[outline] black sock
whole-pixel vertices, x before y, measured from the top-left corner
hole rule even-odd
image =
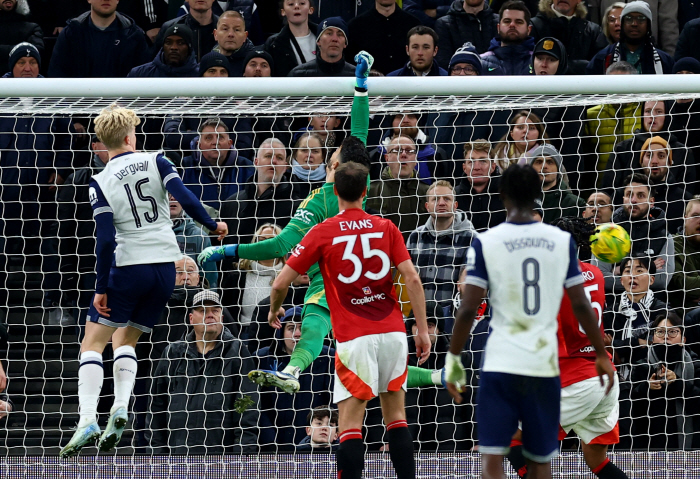
[[[601,479],[628,479],[628,477],[623,471],[616,467],[613,463],[606,459],[602,465],[603,467],[598,466],[593,472]]]
[[[516,472],[520,478],[526,478],[527,474],[527,462],[523,455],[522,450],[522,445],[518,445],[516,446],[511,446],[509,454],[506,456],[511,465]]]
[[[397,479],[415,479],[416,475],[414,454],[413,439],[408,429],[406,421],[395,421],[387,426],[390,457],[397,475]]]
[[[336,456],[338,479],[361,479],[362,473],[364,466],[364,446],[360,429],[345,430],[340,436],[340,444]]]

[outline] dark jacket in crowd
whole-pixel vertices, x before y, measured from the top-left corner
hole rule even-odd
[[[205,120],[205,118],[193,117],[170,116],[166,118],[163,129],[166,147],[172,150],[183,150],[189,153],[192,146],[196,147],[196,140],[199,135],[198,128]],[[228,135],[233,142],[233,147],[238,151],[241,156],[248,158],[254,157],[254,152],[251,151],[253,144],[253,126],[252,118],[240,117],[218,117],[219,120],[225,124]]]
[[[452,178],[452,164],[442,147],[429,142],[429,139],[423,130],[419,129],[414,141],[418,150],[416,157],[418,163],[417,168],[417,175],[423,183],[430,185],[437,178]],[[370,152],[370,179],[375,179],[379,178],[385,165],[385,157],[389,143],[394,133],[393,128],[391,125],[384,135],[379,146]]]
[[[290,182],[291,180],[293,190],[292,195],[295,200],[304,200],[308,196],[310,192],[321,187],[325,184],[325,179],[317,182],[310,181],[302,178],[300,178],[292,173],[290,177]],[[319,168],[326,168],[322,164]]]
[[[601,35],[602,31],[599,25],[586,19],[587,9],[583,3],[578,4],[571,19],[558,15],[552,8],[553,0],[541,0],[538,14],[531,20],[532,26],[531,34],[536,42],[545,37],[553,37],[561,41],[565,45],[569,67],[569,73],[574,74],[584,74],[588,62],[602,49],[608,45],[607,39]]]
[[[626,55],[625,48],[621,48],[620,42],[609,45],[598,52],[589,63],[586,68],[586,74],[593,75],[604,75],[608,67],[615,62],[615,50],[619,48],[619,61],[626,61]],[[674,62],[673,58],[668,54],[659,48],[655,48],[651,42],[647,42],[642,46],[643,50],[640,61],[642,74],[656,74],[654,55],[654,49],[658,53],[663,73],[664,74],[671,74]]]
[[[257,174],[252,175],[245,184],[240,185],[238,192],[221,202],[220,218],[228,224],[229,234],[225,240],[226,243],[236,244],[249,243],[253,240],[256,230],[265,223],[271,223],[283,228],[290,220],[295,207],[292,191],[292,185],[289,180],[289,173],[285,173],[278,185],[268,187],[259,197],[257,187]]]
[[[445,175],[454,181],[462,175],[463,144],[479,139],[485,139],[495,144],[509,132],[507,121],[512,112],[508,110],[468,110],[464,109],[457,112],[442,112],[434,114],[429,114],[427,123],[433,128],[429,129],[431,136],[431,142],[440,146],[446,152],[446,158],[453,158],[452,172]],[[547,124],[547,131],[549,131],[549,124]],[[564,109],[573,107],[561,107]]]
[[[669,242],[664,211],[655,206],[650,208],[648,219],[643,219],[631,221],[628,213],[621,207],[616,210],[613,214],[613,222],[623,227],[629,234],[631,241],[631,250],[630,254],[633,256],[648,256],[654,259],[662,254],[668,240]]]
[[[317,8],[315,14],[321,19],[325,19],[338,16],[342,17],[346,23],[361,14],[375,8],[375,3],[370,1],[346,0],[319,0],[315,3]]]
[[[562,179],[560,174],[560,178],[555,187],[542,193],[542,205],[544,212],[543,223],[551,223],[555,220],[561,217],[570,216],[578,217],[585,206],[585,201],[571,192],[568,186]]]
[[[275,69],[274,76],[281,77],[287,76],[291,70],[300,65],[297,61],[294,48],[291,42],[296,41],[290,30],[288,25],[285,24],[279,32],[271,36],[265,41],[264,48],[273,58]],[[316,35],[317,31],[317,25],[309,21],[309,29],[311,34]],[[311,58],[304,58],[301,64],[311,60]]]
[[[166,22],[162,26],[154,42],[153,52],[159,51],[162,47],[165,39],[164,36],[170,26],[177,24],[183,24],[188,26],[193,32],[192,45],[197,62],[199,62],[204,55],[212,51],[217,43],[213,33],[216,27],[218,20],[218,15],[212,15],[212,22],[207,25],[200,25],[189,13]]]
[[[118,5],[117,10],[133,19],[139,27],[146,31],[157,28],[160,28],[163,23],[173,17],[168,17],[168,0],[120,0]]]
[[[700,245],[685,236],[684,232],[673,236],[675,269],[669,288],[669,295],[670,301],[674,307],[698,308],[700,301]],[[696,338],[696,351],[700,353],[700,321],[696,321],[694,329],[685,331],[688,335]],[[692,314],[695,318],[700,319],[700,309],[696,309],[693,313],[689,313],[688,317]]]
[[[183,209],[180,217],[172,220],[173,224],[173,232],[175,233],[177,242],[181,252],[190,257],[196,261],[199,253],[205,248],[211,246],[211,241],[207,234],[195,222],[192,218],[188,217]],[[218,272],[216,262],[208,262],[201,265],[200,267],[211,288],[216,288],[218,283]]]
[[[38,24],[30,21],[29,13],[29,9],[26,5],[20,9],[21,3],[17,3],[14,10],[8,12],[0,9],[0,76],[8,71],[9,54],[13,47],[19,43],[26,42],[33,44],[42,54],[44,49],[43,32]]]
[[[448,13],[454,0],[403,0],[403,10],[419,19],[422,24],[434,29],[435,21]],[[424,11],[429,9],[436,9],[436,17],[429,16]]]
[[[309,61],[292,69],[287,76],[292,77],[330,77],[355,76],[355,66],[351,63],[346,62],[342,57],[338,62],[331,63],[327,62],[321,58],[320,54],[317,54],[315,59]]]
[[[198,77],[198,64],[193,51],[191,51],[188,57],[183,65],[176,67],[164,63],[163,58],[163,50],[161,49],[156,56],[153,61],[133,68],[126,77]]]
[[[355,55],[363,50],[369,52],[374,58],[373,68],[386,75],[390,72],[402,67],[406,57],[406,35],[411,28],[420,25],[420,21],[397,6],[394,13],[387,17],[381,14],[374,8],[350,21],[348,28],[349,45],[345,51],[345,59],[353,64]]]
[[[182,181],[203,203],[218,211],[221,209],[221,202],[236,193],[244,182],[254,173],[253,162],[240,156],[232,147],[223,166],[211,165],[202,155],[195,144],[191,145],[193,152],[190,156],[185,157],[182,162]]]
[[[514,45],[501,46],[501,41],[499,35],[491,40],[490,46],[487,52],[481,55],[483,70],[485,75],[528,75],[530,71],[530,63],[535,44],[533,37],[527,37],[522,43]]]
[[[183,339],[166,347],[155,371],[151,392],[152,401],[147,420],[147,436],[154,454],[195,455],[207,454],[211,455],[253,453],[257,451],[258,437],[256,433],[259,416],[259,398],[257,387],[245,377],[255,366],[255,362],[243,344],[224,327],[216,346],[205,357],[197,350],[194,330]],[[235,401],[244,397],[251,399],[253,403],[241,414],[235,411]]]
[[[675,61],[685,57],[692,57],[700,61],[700,49],[697,48],[698,42],[700,38],[700,18],[695,18],[684,25],[680,34],[674,55]]]
[[[231,67],[231,77],[242,77],[246,67],[245,59],[248,53],[255,48],[251,40],[247,38],[243,45],[233,53],[227,57],[229,60]],[[212,50],[223,54],[218,45]]]
[[[401,68],[397,70],[391,72],[386,75],[388,76],[417,76],[410,64],[410,60]],[[426,76],[448,76],[448,72],[440,66],[434,59],[430,70]]]
[[[498,26],[499,18],[498,13],[486,6],[476,14],[467,13],[463,8],[463,0],[454,0],[447,14],[435,22],[435,30],[439,37],[438,46],[438,52],[436,58],[438,64],[448,66],[452,56],[465,42],[471,42],[479,54],[485,53],[489,48],[491,40],[498,35]]]
[[[674,179],[673,175],[669,173],[665,181],[657,184],[652,182],[653,187],[655,192],[654,197],[654,205],[665,212],[667,224],[667,231],[672,234],[677,232],[683,228],[686,202],[693,197],[691,194],[684,190],[681,183]]]
[[[476,231],[482,232],[506,221],[506,212],[499,194],[500,180],[500,176],[492,176],[485,190],[480,193],[474,191],[468,177],[462,177],[455,189],[455,199],[458,203],[458,208],[466,212]]]
[[[59,35],[53,51],[48,72],[48,77],[71,77],[75,78],[92,77],[108,78],[113,77],[126,77],[133,67],[146,63],[152,57],[148,49],[147,37],[141,28],[137,26],[131,18],[117,12],[115,21],[103,31],[93,25],[89,11],[71,20]]]

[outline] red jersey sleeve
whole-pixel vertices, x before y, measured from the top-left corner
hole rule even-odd
[[[404,242],[403,237],[397,226],[392,221],[387,221],[391,240],[391,244],[392,246],[390,250],[391,256],[391,260],[394,266],[396,266],[407,260],[411,259],[410,255]]]
[[[286,264],[290,266],[295,271],[300,274],[306,273],[314,264],[318,262],[322,254],[321,246],[323,242],[319,241],[322,235],[318,233],[321,225],[317,225],[309,231],[298,245],[292,249],[291,254]],[[317,234],[311,234],[312,231]]]

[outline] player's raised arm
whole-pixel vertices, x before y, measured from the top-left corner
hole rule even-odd
[[[416,322],[418,332],[415,338],[416,353],[419,358],[418,365],[422,364],[429,358],[431,344],[428,331],[425,301],[425,296],[422,283],[413,263],[411,260],[406,260],[395,266],[404,279],[408,295]]]
[[[356,75],[355,92],[351,112],[351,135],[359,139],[366,145],[369,125],[369,105],[367,79],[374,60],[372,56],[365,51],[361,51],[355,56],[356,68]]]

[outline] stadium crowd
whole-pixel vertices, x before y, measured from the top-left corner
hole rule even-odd
[[[372,164],[366,211],[391,219],[399,228],[425,287],[433,353],[423,368],[439,371],[444,365],[468,247],[473,237],[507,218],[499,195],[500,173],[511,163],[530,164],[542,175],[541,217],[547,224],[566,216],[581,216],[596,225],[613,221],[627,229],[633,245],[629,258],[616,265],[586,257],[606,274],[605,339],[621,379],[620,448],[700,448],[700,195],[700,101],[680,98],[675,100],[513,110],[428,113],[406,110],[371,118],[368,145]],[[374,76],[563,75],[601,75],[700,74],[700,7],[688,0],[613,1],[551,0],[418,0],[359,2],[352,0],[141,0],[75,0],[71,1],[7,0],[0,1],[0,67],[5,81],[16,78],[355,76],[354,57],[361,49],[374,55]],[[171,199],[170,214],[181,251],[175,290],[162,319],[140,350],[134,426],[138,450],[162,454],[199,454],[333,450],[337,441],[337,413],[331,406],[334,348],[329,337],[319,358],[300,377],[301,390],[294,395],[254,385],[243,376],[255,368],[280,369],[286,365],[300,335],[301,313],[309,277],[302,277],[290,288],[280,331],[267,325],[271,285],[286,259],[197,264],[197,254],[216,242]],[[88,183],[107,163],[106,148],[94,134],[91,118],[0,115],[0,308],[6,317],[8,267],[12,254],[40,255],[48,323],[74,328],[80,338],[95,285],[95,243]],[[326,181],[326,161],[349,133],[350,119],[343,115],[247,117],[233,113],[218,117],[184,116],[146,117],[139,128],[139,141],[145,150],[165,150],[186,184],[213,216],[229,224],[225,244],[253,243],[279,235],[307,195]],[[474,445],[474,401],[482,353],[488,332],[489,310],[486,300],[462,359],[472,373],[464,404],[454,404],[442,385],[409,389],[406,399],[409,425],[419,451],[470,450]],[[372,401],[368,414],[366,442],[376,451],[385,446],[378,401]],[[0,406],[12,410],[11,396],[1,396]],[[408,335],[416,324],[406,309]]]

